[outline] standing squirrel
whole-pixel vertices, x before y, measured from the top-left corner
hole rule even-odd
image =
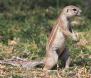
[[[49,70],[53,68],[53,66],[57,64],[58,60],[59,59],[63,60],[65,64],[65,68],[69,68],[70,62],[71,62],[70,59],[69,52],[66,46],[65,45],[67,40],[65,39],[69,37],[70,37],[74,40],[77,41],[78,39],[77,33],[73,33],[75,32],[73,31],[71,26],[70,23],[69,19],[74,16],[79,16],[81,12],[81,9],[75,6],[71,5],[69,6],[67,6],[64,8],[63,9],[57,20],[55,25],[54,25],[48,40],[46,48],[46,54],[44,66],[45,64],[44,69],[45,70]]]

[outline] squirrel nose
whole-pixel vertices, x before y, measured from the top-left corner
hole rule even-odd
[[[79,10],[80,14],[82,11],[83,10]]]
[[[77,16],[81,15],[82,10],[78,10],[77,14],[75,15],[79,15]]]

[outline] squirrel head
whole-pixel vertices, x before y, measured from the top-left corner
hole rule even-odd
[[[79,16],[81,14],[82,10],[78,7],[71,5],[70,6],[66,6],[62,11],[62,14],[66,16],[68,18],[75,16]]]

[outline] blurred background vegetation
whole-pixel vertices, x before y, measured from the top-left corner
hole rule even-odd
[[[68,39],[67,43],[67,47],[69,47],[72,59],[70,70],[68,70],[64,73],[63,74],[62,70],[57,71],[64,77],[62,78],[78,78],[76,77],[83,78],[90,78],[91,76],[91,0],[0,0],[0,60],[10,58],[13,56],[18,56],[22,58],[25,58],[29,60],[43,60],[45,55],[45,51],[46,43],[48,39],[48,37],[51,31],[52,27],[56,20],[59,15],[62,8],[68,5],[75,5],[81,8],[82,9],[82,13],[81,17],[78,17],[72,18],[72,21],[73,29],[79,33],[80,38],[79,42],[75,42],[70,39]],[[5,78],[35,78],[35,76],[40,75],[39,71],[34,70],[35,72],[35,73],[32,71],[27,71],[17,68],[17,71],[14,67],[2,65],[0,63],[0,78],[2,78],[1,76],[7,75],[6,76]],[[57,77],[53,72],[53,76],[55,76],[50,78],[57,78]],[[28,74],[27,75],[29,74],[29,77],[26,77],[24,75]],[[7,73],[8,74],[10,74],[10,77],[8,77]],[[21,77],[21,75],[20,73],[22,73],[22,75]],[[44,71],[40,72],[43,73],[43,72]],[[34,74],[37,73],[39,74]],[[19,76],[18,74],[19,73]]]
[[[90,41],[91,41],[91,36],[90,38],[91,32],[91,1],[89,0],[0,0],[0,59],[9,58],[13,56],[17,56],[30,59],[42,59],[45,55],[45,48],[48,37],[49,34],[55,21],[60,13],[61,9],[66,6],[69,5],[74,5],[79,6],[82,10],[82,17],[79,19],[81,20],[79,25],[75,25],[73,28],[78,31],[82,33],[81,36],[82,39],[85,39],[85,42]],[[79,53],[88,54],[88,53],[91,54],[91,45],[80,46],[80,48],[75,48],[72,40],[68,40],[70,41],[68,45],[71,51],[71,55],[74,60],[78,54],[79,56]],[[80,61],[82,59],[80,58],[81,59],[76,59],[76,60]],[[78,21],[78,18],[75,18],[76,21]]]

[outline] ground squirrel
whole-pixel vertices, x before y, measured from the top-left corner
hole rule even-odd
[[[53,68],[53,66],[57,64],[59,58],[60,59],[61,57],[61,61],[62,59],[65,63],[65,68],[68,68],[70,64],[70,59],[69,52],[66,46],[65,47],[66,38],[70,37],[74,40],[76,41],[78,40],[77,38],[77,34],[73,32],[72,28],[71,28],[69,19],[74,16],[76,16],[80,15],[81,11],[81,9],[75,6],[72,5],[68,6],[67,6],[64,8],[63,9],[57,20],[55,25],[54,25],[48,40],[46,48],[46,56],[44,66],[45,64],[44,69],[45,70],[47,69],[48,70],[52,68]]]

